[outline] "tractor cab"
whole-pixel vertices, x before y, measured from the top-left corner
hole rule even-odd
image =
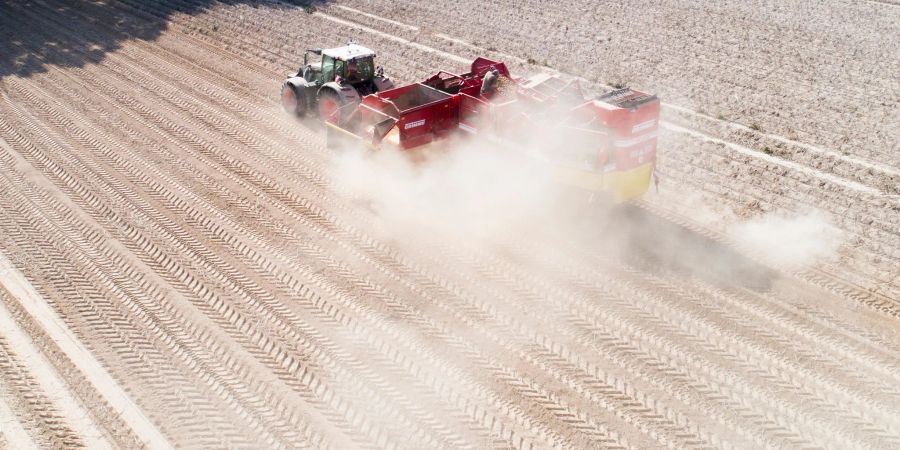
[[[371,50],[356,44],[351,44],[343,47],[328,49],[309,49],[304,56],[304,68],[300,73],[308,82],[320,85],[333,81],[348,83],[354,86],[362,83],[371,82],[377,73],[374,62],[375,53]],[[322,56],[320,62],[310,63],[309,53]]]

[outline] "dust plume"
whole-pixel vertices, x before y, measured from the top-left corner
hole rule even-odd
[[[801,212],[791,213],[781,211],[767,214],[751,220],[734,224],[729,231],[729,235],[738,242],[757,252],[774,264],[784,267],[796,269],[809,266],[835,257],[844,237],[841,231],[833,226],[825,214],[817,210],[810,210]]]
[[[336,156],[333,173],[336,188],[352,198],[365,202],[367,206],[394,234],[439,237],[443,239],[464,240],[470,243],[486,243],[510,233],[535,233],[545,230],[549,219],[558,220],[563,212],[559,186],[554,182],[548,165],[515,151],[480,142],[468,141],[445,151],[419,152],[415,158],[396,150],[387,149],[372,153],[364,150],[348,151]]]

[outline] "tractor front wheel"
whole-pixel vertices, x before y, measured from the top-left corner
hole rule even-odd
[[[339,125],[340,123],[341,108],[343,105],[338,94],[330,90],[323,89],[319,94],[318,103],[318,108],[320,117],[323,122]]]
[[[285,83],[283,87],[281,97],[283,109],[288,113],[302,118],[306,111],[306,103],[304,98],[298,95],[297,90],[292,85]]]

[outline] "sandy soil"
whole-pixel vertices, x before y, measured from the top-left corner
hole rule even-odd
[[[34,342],[51,368],[36,369],[0,334],[0,417],[13,423],[0,445],[24,439],[40,447],[75,447],[96,438],[122,448],[476,448],[896,448],[900,443],[900,346],[898,203],[891,188],[896,128],[866,134],[860,129],[897,120],[896,48],[877,44],[874,33],[891,33],[897,8],[868,2],[813,9],[804,3],[724,6],[706,11],[687,1],[645,4],[643,16],[622,5],[572,18],[560,36],[563,10],[513,15],[511,2],[391,5],[385,1],[351,1],[307,11],[282,4],[212,4],[200,11],[187,2],[123,1],[108,5],[45,1],[2,5],[1,54],[49,39],[91,43],[114,38],[123,16],[138,24],[168,23],[155,39],[125,40],[101,58],[86,58],[90,45],[50,46],[28,63],[51,66],[0,77],[0,251],[111,377],[163,437],[147,438],[46,326],[46,317],[5,286],[0,297],[9,316]],[[601,84],[623,81],[660,92],[670,104],[661,149],[664,189],[643,203],[609,211],[584,207],[583,199],[547,196],[526,168],[504,174],[505,190],[495,172],[507,168],[502,158],[450,159],[424,172],[393,160],[340,158],[325,149],[319,126],[285,117],[276,104],[279,80],[301,61],[305,42],[345,42],[350,21],[355,39],[379,50],[379,57],[396,81],[412,81],[438,67],[458,67],[483,47],[507,54],[518,71],[538,70],[528,57]],[[39,381],[44,376],[62,382],[103,436],[82,428]],[[580,65],[552,58],[554,49],[569,41],[593,50]],[[448,193],[423,181],[458,179],[478,187],[473,210],[469,190]],[[829,222],[840,237],[835,248],[815,244]],[[639,40],[623,23],[643,29],[656,23],[653,41]],[[530,40],[519,20],[545,32],[541,41]],[[811,35],[836,51],[810,52]],[[596,23],[602,23],[603,47],[591,46]],[[481,32],[490,24],[500,30],[489,43]],[[790,36],[773,44],[763,36],[775,31]],[[771,261],[769,247],[794,250]],[[831,21],[845,37],[820,32]],[[758,241],[773,234],[788,236],[788,242]],[[855,126],[843,120],[866,107]],[[485,9],[461,16],[464,5]],[[520,204],[521,187],[533,198]],[[803,88],[788,90],[792,78]]]

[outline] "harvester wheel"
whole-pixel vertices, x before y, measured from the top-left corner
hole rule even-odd
[[[282,90],[281,101],[282,99],[282,106],[287,113],[300,117],[304,115],[306,111],[306,104],[305,99],[298,95],[296,88],[289,84],[285,83]]]
[[[319,92],[318,107],[320,117],[323,122],[331,123],[336,125],[340,125],[340,121],[341,107],[343,104],[339,96],[334,92],[329,89],[323,89]]]

